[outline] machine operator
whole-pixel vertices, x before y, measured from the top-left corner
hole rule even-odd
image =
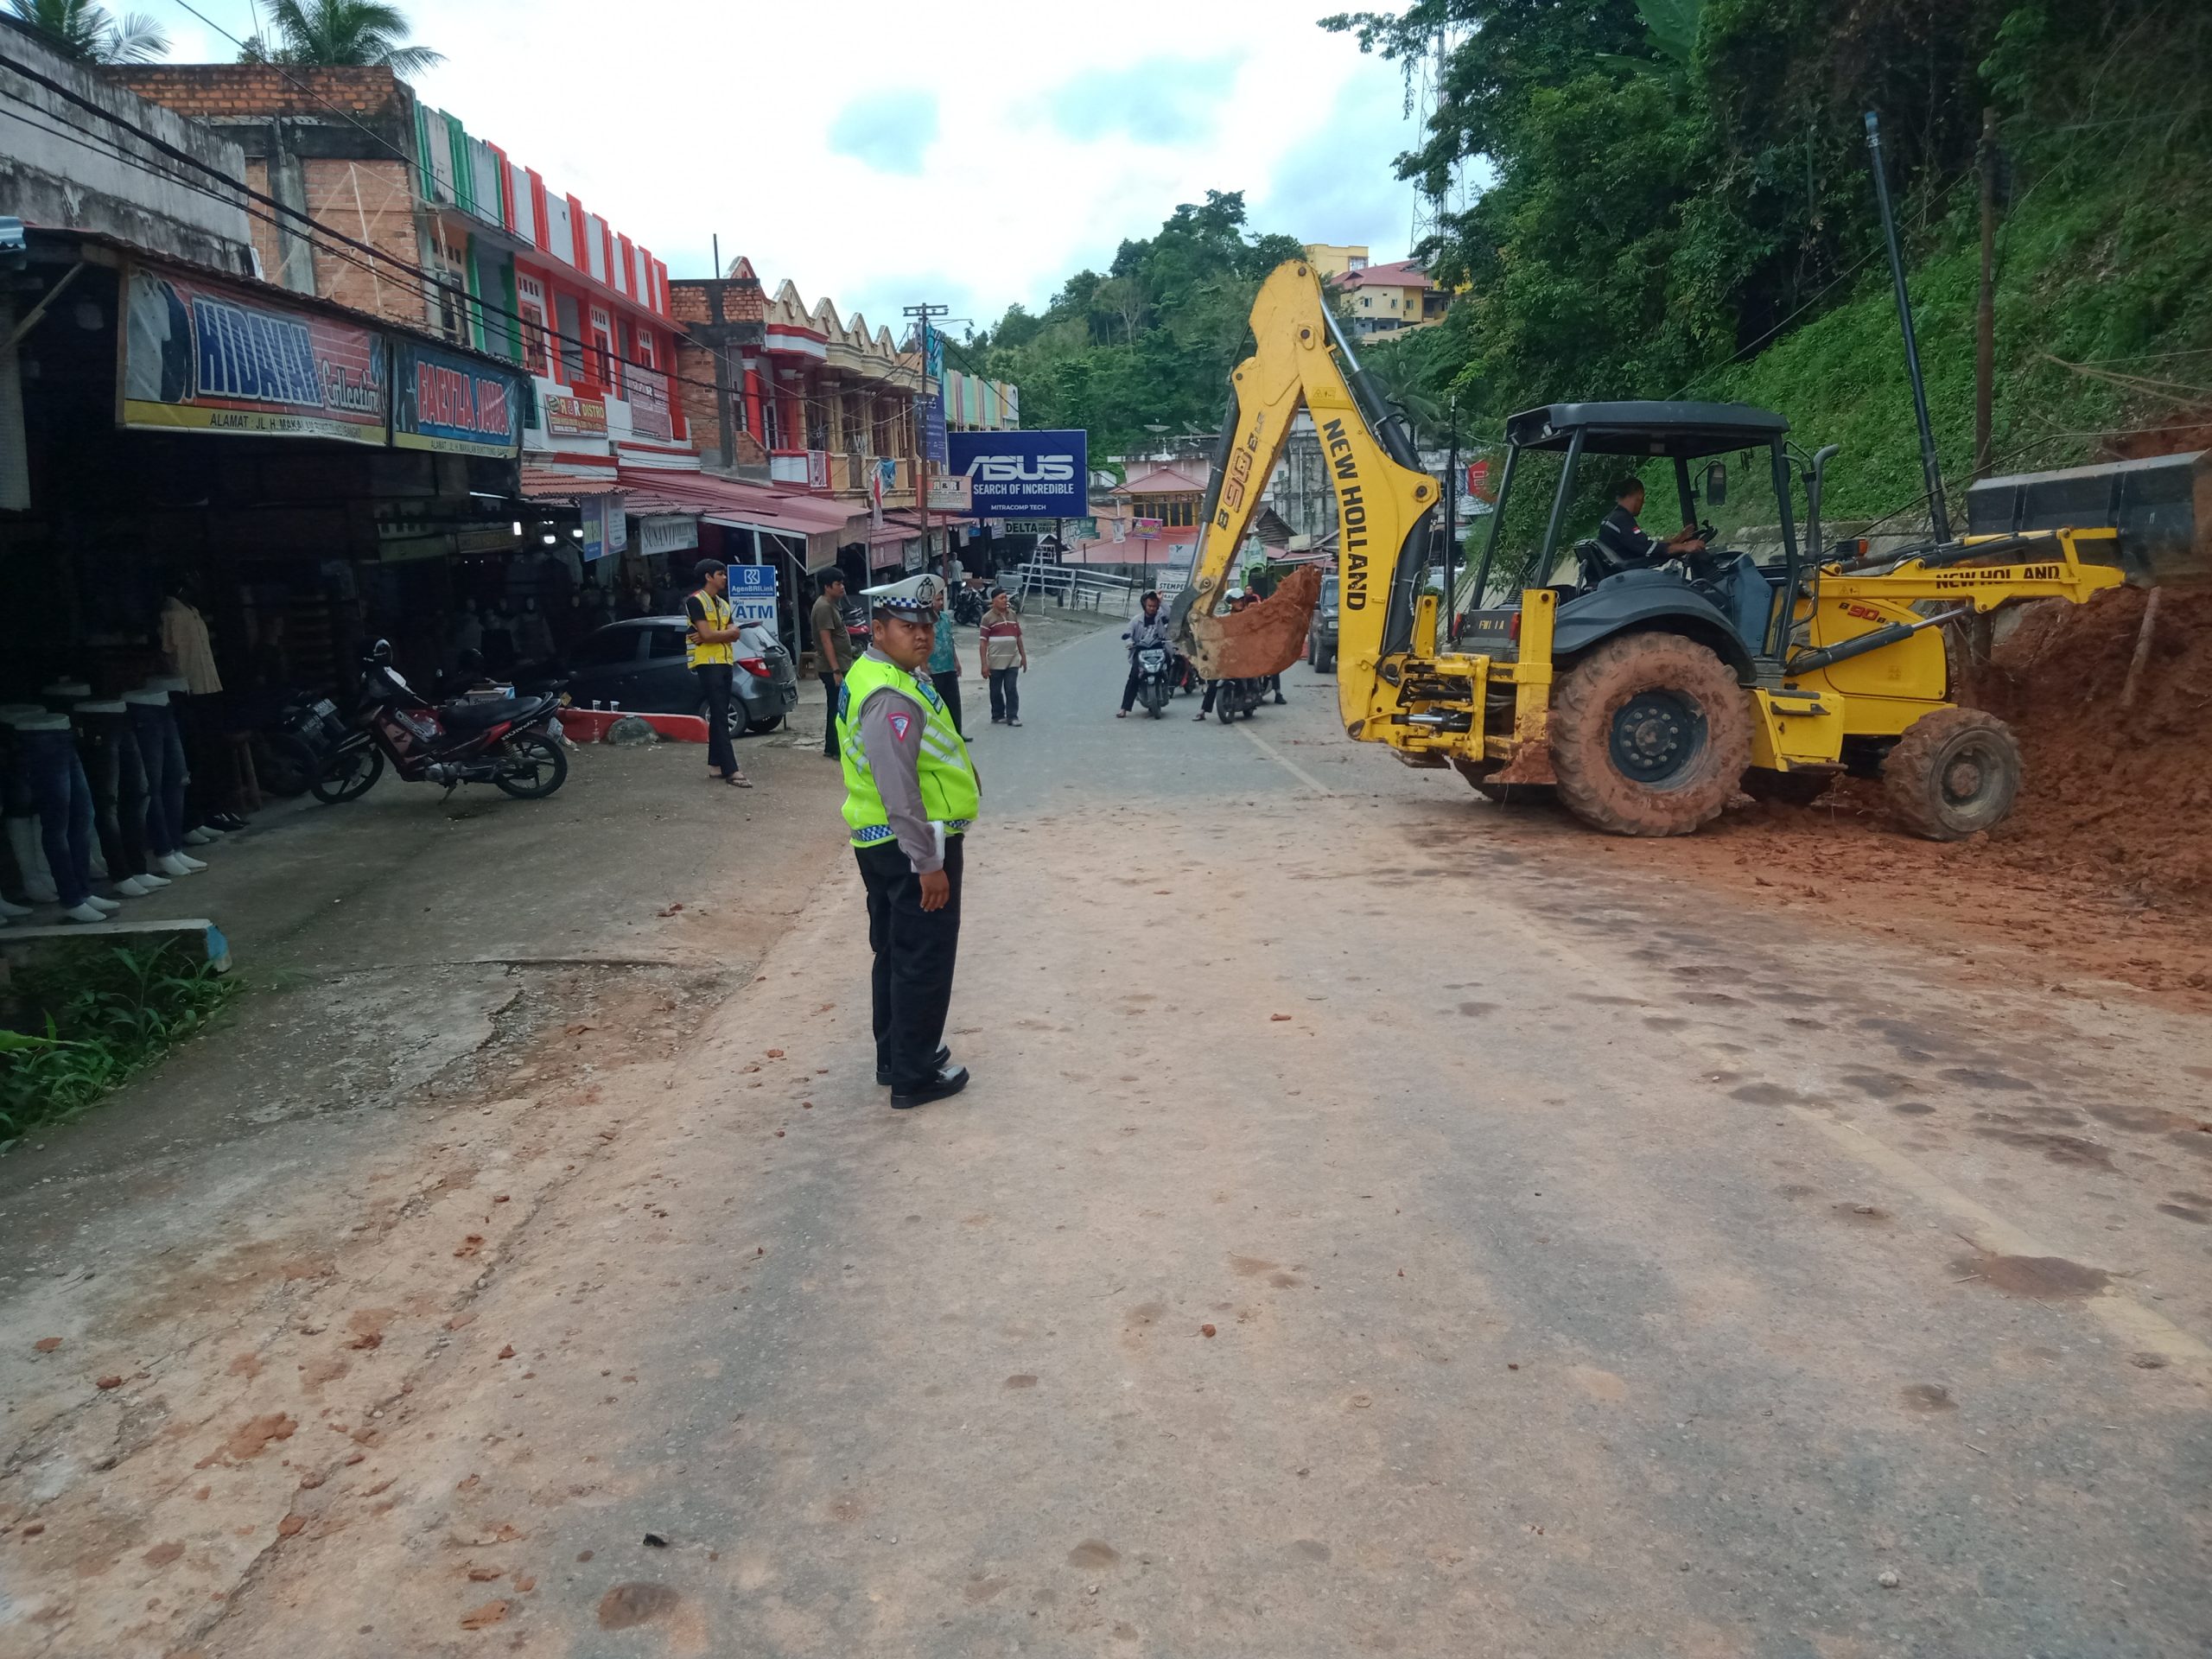
[[[1705,544],[1694,525],[1686,525],[1681,533],[1662,543],[1643,530],[1637,521],[1646,497],[1643,481],[1630,474],[1617,480],[1612,491],[1616,505],[1603,518],[1595,540],[1608,563],[1617,570],[1652,568],[1670,558],[1703,550]]]

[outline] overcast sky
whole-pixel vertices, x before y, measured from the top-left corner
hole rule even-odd
[[[741,5],[686,0],[610,7],[600,0],[404,0],[421,40],[448,60],[417,82],[419,94],[656,251],[676,276],[710,274],[709,233],[719,233],[724,262],[744,252],[770,287],[791,276],[810,303],[823,294],[897,330],[899,306],[927,297],[983,327],[1015,300],[1039,308],[1073,270],[1105,264],[1121,239],[1151,233],[1176,205],[1214,189],[1245,191],[1254,226],[1314,241],[1369,243],[1377,261],[1404,256],[1414,200],[1390,163],[1412,140],[1399,72],[1313,24],[1344,0],[1122,0],[1109,8],[1046,0],[963,0],[935,8],[873,3]],[[170,31],[173,61],[230,60],[237,48],[172,0],[110,0],[113,8],[148,12]],[[189,0],[220,29],[243,37],[254,28],[250,0]]]

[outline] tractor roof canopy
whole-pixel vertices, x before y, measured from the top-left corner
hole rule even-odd
[[[1576,430],[1582,434],[1582,453],[1629,456],[1662,456],[1691,459],[1746,448],[1762,448],[1789,431],[1787,420],[1772,412],[1744,404],[1666,401],[1624,401],[1553,404],[1516,413],[1507,421],[1508,441],[1518,448],[1565,451]]]

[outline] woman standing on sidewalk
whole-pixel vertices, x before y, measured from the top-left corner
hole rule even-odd
[[[980,626],[982,669],[988,679],[992,722],[1019,728],[1020,724],[1017,674],[1027,668],[1026,646],[1018,617],[1012,611],[1004,588],[993,588],[988,608]]]

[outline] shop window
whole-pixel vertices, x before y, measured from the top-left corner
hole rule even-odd
[[[573,387],[585,378],[580,308],[577,301],[569,294],[556,294],[555,300],[563,381]]]
[[[1162,504],[1160,510],[1163,524],[1168,527],[1185,528],[1190,527],[1195,523],[1196,500],[1189,497],[1179,497],[1167,500]]]
[[[590,314],[590,359],[588,371],[601,386],[611,388],[617,385],[613,372],[613,340],[611,318],[605,308],[594,306]]]
[[[635,331],[633,360],[645,368],[658,369],[658,362],[654,346],[654,337],[650,330],[641,327]]]
[[[551,372],[548,346],[545,304],[543,287],[536,279],[518,274],[516,280],[518,301],[517,308],[521,320],[524,365],[531,373],[549,378]]]

